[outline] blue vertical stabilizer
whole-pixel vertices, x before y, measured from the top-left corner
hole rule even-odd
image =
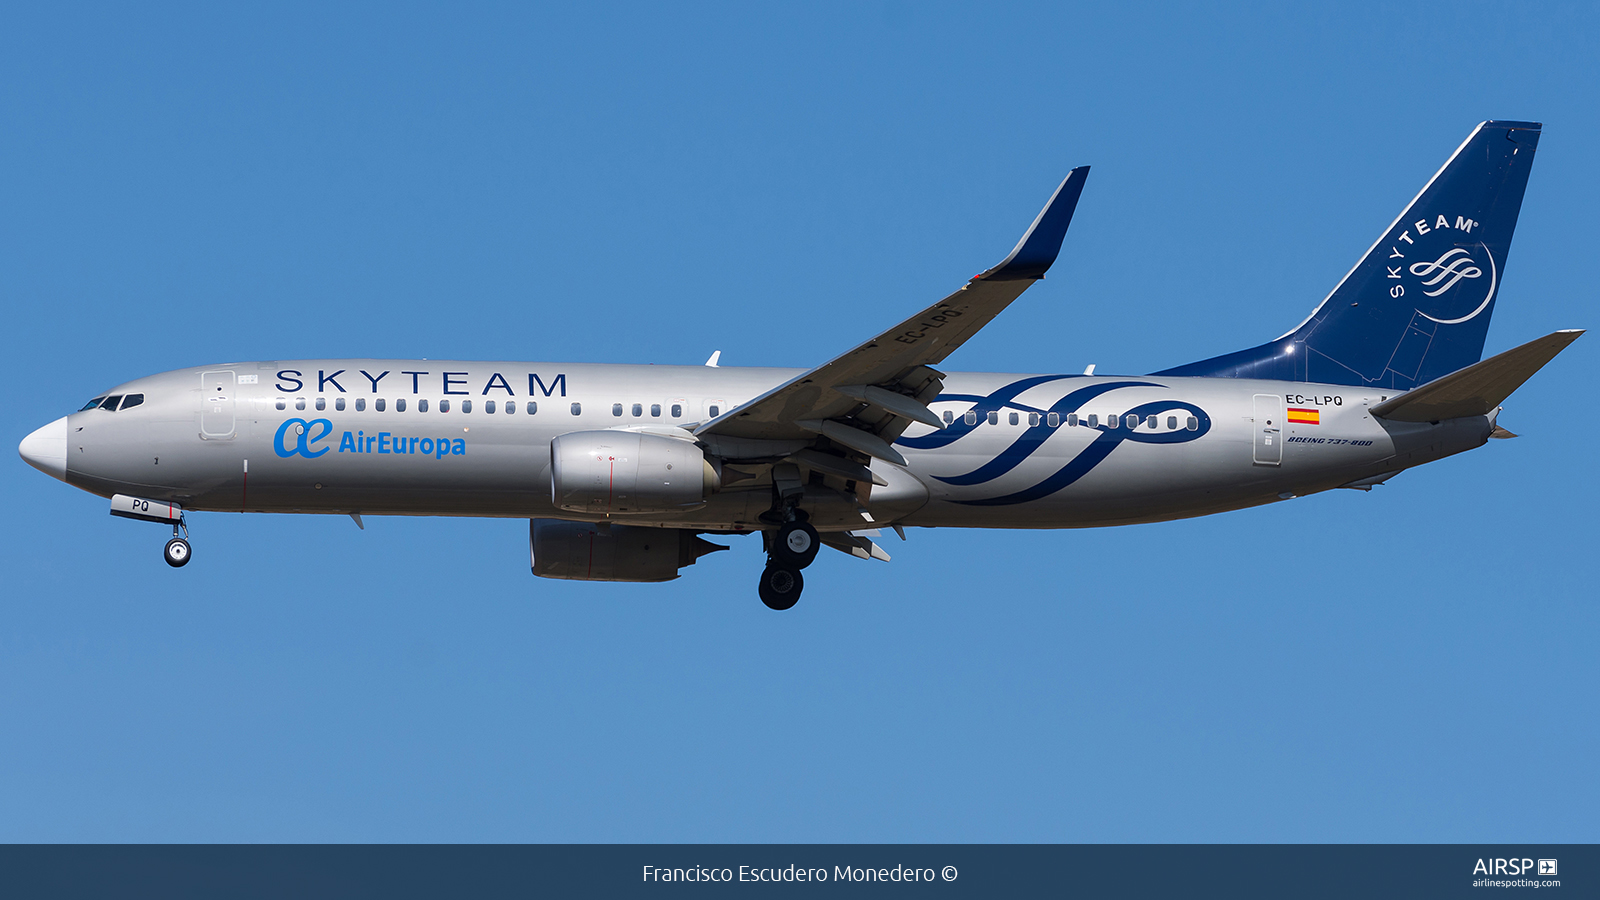
[[[1542,126],[1530,122],[1488,121],[1479,125],[1366,254],[1304,323],[1279,339],[1253,348],[1162,371],[1159,375],[1275,379],[1408,389],[1479,362]]]

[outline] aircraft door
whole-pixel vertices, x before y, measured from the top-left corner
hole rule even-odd
[[[1281,465],[1283,443],[1283,416],[1284,402],[1282,396],[1271,394],[1255,394],[1254,398],[1253,445],[1253,460],[1255,464],[1274,466]]]
[[[202,374],[201,399],[201,436],[205,439],[229,439],[234,437],[236,381],[234,371],[210,371]]]

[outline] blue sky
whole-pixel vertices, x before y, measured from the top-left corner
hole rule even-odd
[[[146,373],[225,360],[354,356],[626,362],[814,365],[938,298],[1005,255],[1069,166],[1095,167],[1052,275],[946,363],[963,371],[1140,373],[1260,343],[1300,322],[1480,119],[1532,119],[1547,123],[1486,349],[1495,353],[1558,328],[1595,326],[1593,244],[1600,201],[1600,13],[1579,4],[1029,6],[864,3],[775,7],[298,6],[14,7],[0,14],[0,361],[3,437],[14,442],[108,386]],[[912,531],[887,565],[826,554],[808,572],[805,599],[781,616],[755,600],[761,552],[751,537],[658,586],[558,583],[530,576],[522,521],[314,517],[195,515],[195,563],[177,572],[160,562],[161,529],[107,516],[106,503],[13,462],[0,468],[5,503],[0,656],[0,841],[1600,841],[1595,576],[1596,337],[1577,342],[1509,401],[1500,423],[1525,436],[1409,472],[1369,494],[1344,491],[1198,520],[1088,532]]]

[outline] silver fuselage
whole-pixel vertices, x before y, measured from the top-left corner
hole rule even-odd
[[[349,359],[237,363],[171,371],[123,384],[107,394],[143,393],[145,403],[122,411],[86,410],[68,415],[65,481],[99,495],[125,494],[179,504],[189,510],[586,519],[551,504],[550,442],[567,432],[702,423],[800,374],[796,369]],[[1481,445],[1493,429],[1492,416],[1414,424],[1375,419],[1367,410],[1396,392],[1344,386],[1212,378],[951,373],[932,409],[952,424],[941,430],[914,423],[895,445],[909,464],[871,463],[889,486],[820,490],[806,505],[819,530],[849,530],[889,523],[911,526],[1018,528],[1088,527],[1167,520],[1245,507],[1361,482]],[[628,523],[720,531],[761,529],[758,517],[772,506],[771,478],[756,464],[745,477],[732,458],[721,491],[696,511],[627,516]]]

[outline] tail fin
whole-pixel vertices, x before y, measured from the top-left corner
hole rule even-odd
[[[1282,338],[1253,348],[1165,370],[1160,375],[1256,378],[1409,389],[1479,361],[1541,130],[1539,122],[1488,121],[1480,124],[1309,318]]]

